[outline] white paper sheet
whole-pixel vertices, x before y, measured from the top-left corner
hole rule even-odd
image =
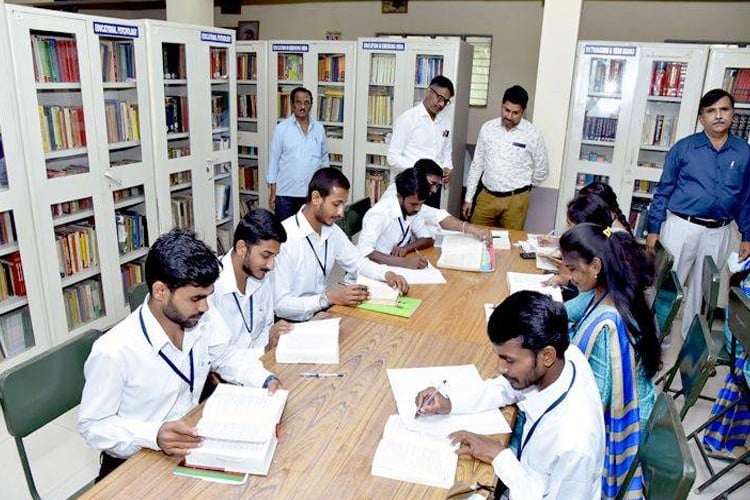
[[[410,285],[425,284],[445,284],[446,280],[440,271],[431,265],[430,263],[426,268],[417,270],[399,267],[388,266],[389,270],[404,277]]]

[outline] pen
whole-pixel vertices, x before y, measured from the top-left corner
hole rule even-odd
[[[419,410],[425,407],[430,405],[434,400],[436,396],[444,386],[447,382],[447,380],[443,380],[439,386],[435,390],[427,400],[423,402],[421,406],[417,410],[415,413],[415,418],[418,418],[420,414]]]
[[[331,378],[342,377],[345,375],[341,373],[327,373],[307,372],[302,372],[299,376],[310,378]]]
[[[552,230],[548,232],[545,236],[548,237],[553,236],[555,231],[553,228]]]

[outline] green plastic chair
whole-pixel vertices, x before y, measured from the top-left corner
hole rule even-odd
[[[674,261],[674,256],[663,246],[659,240],[657,240],[654,251],[654,268],[655,274],[653,286],[656,291],[661,287],[663,282],[666,281],[673,267]]]
[[[656,319],[657,332],[660,344],[670,332],[684,296],[684,292],[677,275],[676,271],[670,270],[666,278],[660,285],[656,291],[652,307],[652,311]]]
[[[9,369],[0,376],[0,402],[9,434],[14,437],[30,494],[36,500],[40,498],[37,491],[24,445],[22,439],[68,411],[80,404],[84,381],[83,367],[95,340],[103,334],[97,330],[91,330],[81,335]]]
[[[345,208],[343,217],[336,222],[338,224],[351,240],[355,234],[361,231],[362,225],[362,221],[366,212],[371,208],[371,201],[369,197],[366,197],[350,205]]]
[[[720,285],[720,274],[715,262],[711,256],[705,256],[703,265],[702,276],[703,315],[709,330],[712,340],[713,351],[716,358],[716,364],[720,366],[733,366],[733,359],[726,346],[724,331],[723,329],[714,330],[713,325],[718,307],[718,300]]]
[[[652,412],[646,426],[642,431],[637,455],[625,478],[623,487],[618,494],[617,499],[622,499],[627,491],[627,487],[640,464],[642,470],[644,483],[644,497],[650,500],[683,500],[687,498],[696,477],[696,470],[673,398],[669,394],[661,393],[657,398]]]
[[[136,310],[144,301],[149,292],[148,286],[145,282],[141,282],[134,285],[129,289],[128,294],[128,298],[131,312]]]

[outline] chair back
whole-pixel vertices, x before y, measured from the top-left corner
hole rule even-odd
[[[683,418],[689,409],[694,405],[701,393],[716,364],[716,360],[713,347],[713,342],[704,319],[696,315],[693,319],[677,358],[682,386],[681,392],[684,399],[683,406],[680,411],[680,417]]]
[[[134,285],[129,289],[128,294],[128,298],[131,312],[136,310],[144,301],[149,292],[148,286],[145,282],[141,282]]]
[[[720,284],[720,273],[712,257],[708,255],[704,258],[702,274],[702,294],[704,305],[704,317],[709,330],[711,330],[717,306]]]
[[[696,470],[680,418],[671,395],[662,392],[657,398],[653,409],[645,428],[641,430],[641,438],[636,460],[631,468],[634,473],[639,462],[642,470],[645,489],[644,496],[650,500],[685,500],[689,494],[696,477]],[[632,476],[629,470],[628,476]]]
[[[369,197],[366,197],[353,203],[345,208],[343,217],[336,222],[338,224],[351,240],[355,234],[361,231],[362,227],[362,222],[365,214],[371,207],[371,201]]]
[[[666,279],[660,285],[656,292],[652,306],[652,311],[656,320],[658,336],[660,343],[670,332],[684,296],[684,292],[676,272],[670,269]]]
[[[729,295],[729,302],[728,306],[729,312],[728,322],[730,331],[744,349],[746,353],[750,351],[750,298],[738,287],[731,287]]]
[[[662,284],[668,277],[669,273],[672,269],[674,261],[674,256],[663,246],[659,240],[657,240],[654,251],[654,270],[655,274],[654,279],[654,289],[658,290]]]

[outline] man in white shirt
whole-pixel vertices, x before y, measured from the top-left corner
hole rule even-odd
[[[600,499],[605,446],[605,433],[601,401],[595,380],[588,362],[578,348],[569,344],[567,315],[562,305],[537,292],[521,291],[510,296],[494,310],[488,324],[488,333],[493,351],[498,357],[498,378],[485,380],[482,386],[444,396],[429,387],[417,395],[416,403],[421,415],[476,412],[516,403],[519,409],[519,419],[523,421],[521,434],[517,449],[506,448],[491,438],[461,430],[450,435],[454,443],[460,443],[459,454],[467,454],[491,464],[499,481],[497,497],[514,499]],[[434,392],[435,397],[429,405],[424,405]]]
[[[391,166],[393,175],[413,166],[418,159],[427,158],[436,162],[443,170],[443,183],[450,182],[453,170],[452,155],[452,119],[446,110],[455,94],[453,83],[446,77],[439,75],[432,79],[421,103],[403,113],[395,119],[387,156],[387,162]],[[440,196],[438,191],[428,204],[435,207],[439,206]]]
[[[366,213],[363,219],[357,247],[362,255],[377,263],[415,269],[425,268],[428,263],[427,259],[419,255],[418,251],[433,245],[433,238],[423,219],[419,214],[423,204],[430,193],[430,186],[425,175],[413,167],[403,171],[396,176],[396,196],[384,197],[370,209]],[[418,252],[410,256],[411,252]]]
[[[505,91],[502,102],[501,117],[487,122],[480,129],[475,152],[466,184],[467,189],[461,214],[475,224],[523,230],[529,203],[529,193],[533,186],[541,184],[550,175],[546,149],[541,132],[523,117],[528,101],[528,94],[522,87],[515,85]]]
[[[408,292],[408,284],[403,277],[388,270],[387,266],[377,264],[362,256],[343,231],[334,222],[342,217],[351,184],[337,168],[328,167],[317,171],[310,181],[306,203],[301,210],[282,222],[287,234],[287,240],[282,246],[276,262],[274,286],[276,315],[294,321],[306,321],[314,314],[333,305],[357,305],[368,298],[367,287],[360,285],[342,285],[326,288],[326,281],[336,262],[348,273],[355,276],[361,272],[364,276],[386,282],[393,287],[397,287],[404,294]]]
[[[186,455],[202,441],[195,428],[187,424],[183,418],[197,404],[210,368],[228,381],[258,387],[267,387],[271,393],[281,386],[278,378],[266,370],[250,350],[229,346],[230,332],[217,310],[209,308],[207,299],[219,274],[220,264],[213,251],[190,231],[174,230],[156,240],[149,251],[145,266],[145,276],[150,292],[144,304],[95,342],[84,368],[86,380],[79,413],[78,430],[89,445],[102,452],[102,464],[98,481],[143,447],[164,451],[168,455],[178,457]]]
[[[292,326],[285,321],[274,322],[273,285],[273,271],[280,246],[286,239],[286,233],[279,219],[266,209],[255,209],[246,214],[240,221],[235,230],[232,250],[223,256],[221,260],[223,268],[214,287],[214,292],[209,298],[210,305],[218,310],[229,327],[231,335],[230,344],[250,349],[259,357],[276,345],[280,334],[291,330]]]

